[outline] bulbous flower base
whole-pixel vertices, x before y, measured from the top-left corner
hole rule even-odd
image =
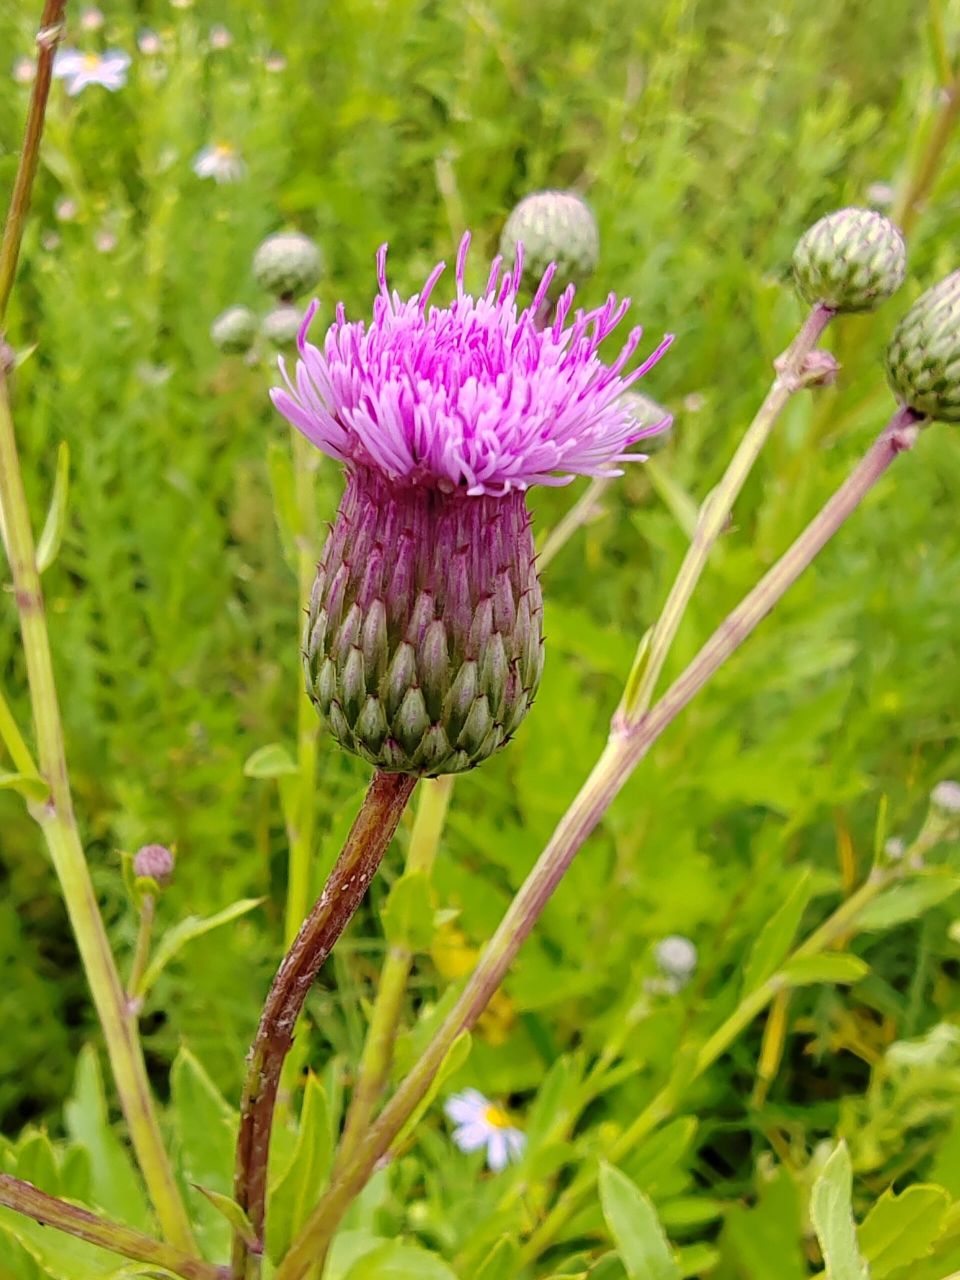
[[[320,562],[308,613],[304,657],[308,693],[339,744],[381,770],[431,776],[470,770],[505,744],[518,727],[536,695],[542,668],[542,602],[529,519],[522,492],[510,491],[504,497],[474,496],[406,483],[394,486],[373,468],[350,468],[346,489]]]

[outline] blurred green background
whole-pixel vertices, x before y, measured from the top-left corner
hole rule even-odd
[[[466,954],[485,940],[599,751],[637,640],[654,619],[687,544],[691,514],[716,481],[804,312],[789,285],[791,247],[812,219],[847,202],[902,212],[943,112],[942,70],[960,47],[960,5],[884,0],[813,6],[799,0],[468,1],[458,5],[382,0],[174,3],[104,3],[104,27],[85,31],[79,6],[70,15],[69,44],[132,53],[128,83],[114,94],[92,86],[71,100],[56,83],[8,337],[25,359],[14,378],[14,409],[36,523],[43,522],[60,440],[71,452],[70,518],[60,557],[44,578],[78,814],[112,936],[125,966],[136,924],[120,878],[120,852],[154,840],[177,846],[177,877],[160,904],[161,925],[263,895],[261,908],[184,949],[154,991],[142,1019],[152,1077],[163,1096],[177,1047],[185,1043],[230,1101],[281,946],[287,845],[274,784],[244,776],[244,761],[261,745],[294,740],[299,679],[297,588],[277,536],[265,450],[287,432],[267,400],[272,361],[222,357],[209,340],[210,321],[233,302],[267,310],[249,269],[263,235],[288,226],[316,236],[327,263],[319,328],[340,298],[357,317],[371,304],[376,245],[389,239],[392,282],[409,291],[473,229],[472,274],[480,282],[510,206],[537,187],[571,187],[588,197],[601,227],[601,266],[583,298],[627,293],[651,344],[672,329],[678,341],[642,387],[676,413],[674,436],[654,468],[635,467],[607,498],[604,516],[574,537],[545,573],[547,666],[539,703],[508,751],[458,783],[434,879],[438,906],[458,910],[453,937]],[[667,933],[688,935],[700,950],[697,980],[635,1028],[624,1051],[635,1070],[580,1118],[575,1142],[584,1153],[642,1108],[686,1044],[728,1012],[749,945],[805,866],[816,876],[812,923],[867,873],[881,807],[892,836],[915,832],[933,782],[960,773],[958,434],[937,427],[898,465],[760,631],[656,747],[567,876],[458,1078],[524,1111],[558,1057],[600,1053],[653,972],[652,946]],[[764,1020],[758,1020],[693,1092],[690,1125],[647,1186],[679,1241],[697,1248],[687,1274],[794,1277],[816,1269],[795,1241],[776,1273],[750,1262],[743,1217],[771,1159],[805,1169],[819,1142],[844,1134],[872,1195],[896,1177],[935,1176],[960,1194],[960,1138],[950,1126],[960,1087],[960,1055],[952,1048],[919,1119],[876,1084],[889,1046],[960,1018],[951,903],[856,944],[872,972],[852,989],[810,987],[790,1003],[784,1055],[766,1096],[750,1102]],[[895,321],[918,292],[955,267],[960,218],[960,154],[950,142],[909,222],[909,280],[876,315],[838,320],[827,341],[845,366],[837,387],[795,398],[740,501],[678,638],[674,673],[815,512],[892,409],[879,358]],[[0,1132],[44,1125],[56,1137],[81,1046],[95,1037],[93,1014],[52,871],[21,801],[0,792]],[[402,864],[397,850],[310,1002],[312,1061],[350,1078],[384,946],[377,911]],[[382,1196],[395,1231],[416,1231],[452,1257],[468,1232],[462,1201],[474,1180],[437,1114]],[[29,95],[15,68],[30,51],[36,5],[0,1],[0,191],[6,203]],[[322,738],[316,796],[320,877],[355,806],[367,770]],[[0,674],[24,724],[29,716],[12,598],[0,597]],[[246,173],[222,186],[193,174],[196,153],[215,141],[236,147]],[[449,978],[427,954],[416,965],[409,1023],[430,1013]],[[534,492],[537,531],[548,530],[582,489]],[[341,478],[325,460],[319,484],[323,518],[333,513]]]

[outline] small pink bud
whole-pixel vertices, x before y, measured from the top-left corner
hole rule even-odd
[[[164,885],[170,880],[174,867],[174,860],[172,852],[164,846],[159,844],[149,844],[140,848],[134,856],[133,867],[135,876],[153,879],[159,885]]]

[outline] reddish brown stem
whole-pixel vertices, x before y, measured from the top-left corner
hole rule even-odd
[[[243,1095],[234,1187],[235,1199],[249,1219],[261,1253],[264,1239],[267,1166],[273,1116],[282,1067],[292,1044],[294,1027],[316,975],[359,906],[393,836],[417,780],[414,776],[376,772],[342,851],[322,893],[283,960],[266,1001],[249,1056]],[[233,1273],[237,1278],[258,1274],[257,1247],[250,1249],[239,1236],[234,1242]]]

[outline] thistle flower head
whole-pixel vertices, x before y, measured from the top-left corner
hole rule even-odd
[[[306,339],[317,305],[308,307],[298,340],[300,357],[293,378],[279,362],[286,386],[272,391],[273,402],[283,415],[322,451],[351,465],[375,468],[391,483],[435,487],[447,492],[499,496],[537,484],[565,484],[576,475],[618,475],[618,464],[641,456],[626,453],[633,444],[657,431],[660,424],[641,426],[619,397],[658,361],[673,339],[669,334],[631,374],[623,373],[643,334],[635,327],[611,366],[601,359],[598,348],[620,323],[630,305],[612,295],[598,310],[572,312],[574,289],[569,285],[557,303],[552,323],[541,329],[534,321],[554,274],[549,267],[530,306],[517,308],[523,256],[521,251],[512,272],[502,274],[501,258],[495,259],[484,292],[475,298],[465,292],[464,274],[469,235],[461,241],[456,270],[456,296],[447,308],[428,305],[445,264],[434,269],[421,292],[405,302],[386,285],[386,245],[377,254],[379,288],[370,325],[347,321],[342,303],[320,349]]]
[[[577,474],[617,475],[631,445],[663,428],[665,421],[641,422],[623,401],[623,392],[653,365],[672,340],[668,337],[632,374],[623,373],[642,336],[636,328],[611,366],[601,360],[598,348],[623,317],[627,306],[612,296],[598,311],[572,313],[573,288],[561,295],[552,323],[541,329],[535,321],[553,275],[548,269],[529,308],[517,306],[523,254],[508,274],[494,261],[484,293],[475,298],[465,291],[466,236],[457,259],[455,299],[444,309],[429,303],[444,266],[434,269],[421,292],[405,302],[387,287],[385,247],[378,254],[379,291],[370,324],[348,322],[341,304],[320,350],[306,339],[317,306],[308,309],[298,336],[299,359],[292,377],[279,359],[285,385],[272,391],[276,408],[317,447],[347,465],[347,487],[323,554],[309,608],[304,653],[308,692],[339,743],[381,769],[434,776],[473,768],[509,740],[534,700],[542,668],[542,605],[525,492],[533,484],[563,484]]]
[[[901,232],[891,220],[876,211],[851,207],[836,211],[822,218],[806,231],[797,244],[793,258],[794,277],[801,296],[812,305],[821,304],[844,312],[872,310],[892,294],[902,285],[906,268],[906,246]]]
[[[901,402],[923,416],[946,422],[960,422],[960,270],[956,270],[921,295],[899,323],[890,342],[886,359],[889,381]]]

